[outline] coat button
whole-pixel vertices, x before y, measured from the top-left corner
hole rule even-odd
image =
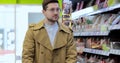
[[[57,56],[58,56],[58,53],[54,54]]]
[[[43,54],[43,52],[40,53]]]

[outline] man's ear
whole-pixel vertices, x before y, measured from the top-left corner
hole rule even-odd
[[[43,15],[45,12],[45,10],[42,10]]]
[[[47,11],[43,10],[42,11],[42,12],[45,16],[45,12]]]

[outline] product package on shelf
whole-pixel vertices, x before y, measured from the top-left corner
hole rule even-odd
[[[109,51],[110,49],[110,44],[109,39],[105,38],[86,38],[86,48],[99,49],[97,50]]]
[[[82,2],[77,2],[76,10],[74,11],[78,11],[82,9],[83,9],[84,1],[80,1]]]
[[[74,31],[85,32],[104,32],[111,31],[108,29],[112,26],[110,25],[116,25],[120,26],[117,24],[120,24],[120,15],[118,14],[99,14],[94,16],[92,17],[94,18],[88,19],[90,18],[86,18],[89,16],[83,17],[81,17],[73,21],[73,23],[74,27],[73,25]]]
[[[91,26],[92,22],[92,21],[83,17],[78,18],[76,21],[75,19],[73,23],[74,27],[72,27],[76,30],[74,31],[79,31],[83,32],[90,31]]]
[[[84,52],[85,44],[85,42],[83,38],[77,38],[75,39],[77,50],[78,53],[81,54]]]
[[[79,32],[81,36],[82,35],[86,35],[85,34],[88,35],[86,34],[91,35],[108,35],[108,33],[107,33],[109,30],[110,23],[109,25],[110,21],[109,23],[110,20],[109,19],[111,16],[112,15],[108,14],[103,15],[105,14],[101,15],[102,14],[91,17],[93,16],[90,17],[92,18],[88,18],[88,16],[84,17],[81,17],[73,21],[73,26],[74,24],[73,28],[74,32]],[[82,34],[83,32],[84,34]],[[111,17],[111,19],[112,19],[112,18]],[[99,32],[99,33],[98,34],[98,32]]]
[[[72,8],[72,2],[68,0],[64,0],[63,3],[63,11],[62,16],[63,14],[63,20],[65,20],[70,19],[72,10],[71,6]]]
[[[112,58],[107,57],[105,56],[97,55],[86,53],[85,54],[79,55],[77,57],[77,63],[116,63],[114,59]]]
[[[94,9],[94,10],[93,14],[91,10],[90,15],[89,12],[87,16],[87,14],[79,15],[79,17],[77,16],[78,18],[74,20],[73,21],[73,29],[72,27],[74,34],[75,40],[78,53],[77,59],[77,63],[120,63],[120,59],[119,61],[120,55],[120,44],[119,39],[120,21],[119,3],[115,1],[119,1],[117,0],[94,0],[94,4],[96,5],[97,9]],[[81,4],[82,6],[81,2],[78,2],[77,4],[76,11],[79,11],[80,7],[79,5]],[[93,0],[91,0],[89,4],[89,5],[92,4]],[[117,3],[118,3],[118,7],[114,4]],[[84,4],[85,6],[85,2],[84,0]],[[116,40],[118,41],[113,41]]]
[[[120,14],[112,23],[112,25],[120,24]]]
[[[120,42],[111,42],[110,45],[111,43],[111,48],[110,52],[111,54],[120,55]]]
[[[62,17],[62,21],[63,23],[71,28],[72,28],[72,22],[71,18],[72,8],[72,1],[68,0],[63,0],[63,8]]]
[[[111,49],[115,49],[120,50],[120,42],[111,42]]]
[[[120,3],[120,0],[108,0],[108,2],[107,2],[109,7],[114,5]]]

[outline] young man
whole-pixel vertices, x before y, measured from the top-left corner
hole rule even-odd
[[[40,23],[34,25],[30,25],[25,37],[23,46],[22,63],[76,63],[76,57],[77,55],[75,43],[73,41],[73,37],[72,30],[65,26],[59,22],[58,22],[60,10],[59,5],[57,0],[46,0],[46,1],[44,0],[43,3],[43,14],[45,15],[45,19],[41,21],[40,22]]]

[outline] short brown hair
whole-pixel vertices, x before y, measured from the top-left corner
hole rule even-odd
[[[42,6],[44,11],[45,10],[46,10],[48,4],[51,3],[59,3],[58,0],[43,0]]]

